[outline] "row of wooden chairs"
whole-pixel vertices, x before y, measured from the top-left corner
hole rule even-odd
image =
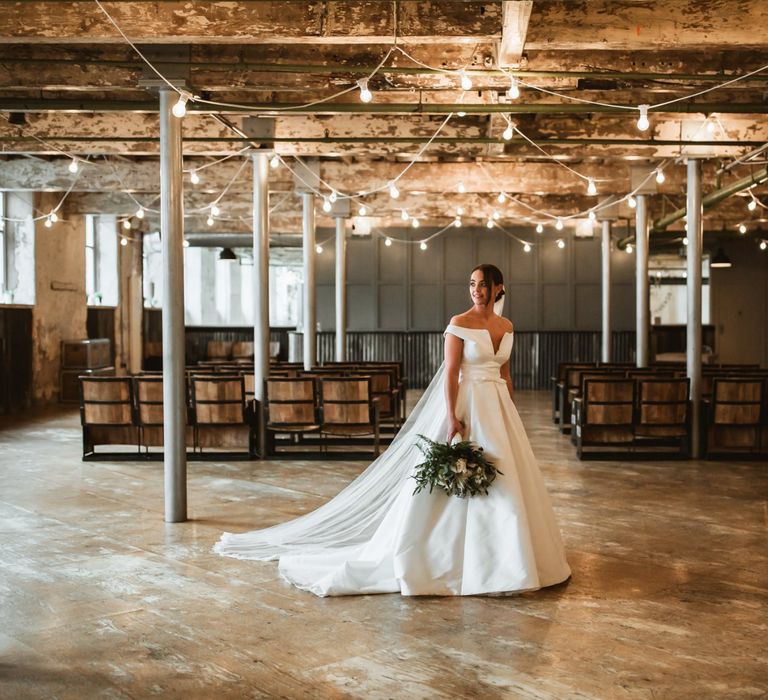
[[[96,445],[135,445],[139,454],[149,455],[149,448],[163,446],[163,377],[149,373],[135,376],[115,377],[80,376],[81,401],[80,410],[83,438],[83,459],[92,459],[106,456],[96,452]],[[204,449],[215,448],[229,452],[234,451],[253,457],[256,446],[256,418],[246,398],[244,377],[237,375],[191,375],[188,381],[186,411],[186,445],[196,452],[202,453]],[[132,453],[109,454],[109,458],[124,457]]]

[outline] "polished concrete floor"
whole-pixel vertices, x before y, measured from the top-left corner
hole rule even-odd
[[[212,555],[210,549],[222,530],[241,531],[282,521],[322,504],[362,469],[363,462],[198,462],[189,464],[189,523],[163,524],[162,464],[141,462],[83,463],[77,412],[50,412],[0,422],[0,698],[463,698],[768,698],[768,464],[753,462],[577,462],[572,446],[548,423],[546,394],[519,393],[518,402],[553,498],[574,574],[571,581],[553,589],[511,597],[409,598],[393,595],[320,599],[282,583],[273,563],[242,562]]]

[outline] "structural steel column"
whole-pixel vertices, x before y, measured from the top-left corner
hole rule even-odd
[[[335,358],[337,362],[346,362],[346,332],[347,318],[346,295],[346,252],[347,248],[346,233],[346,218],[336,217],[335,278]]]
[[[601,268],[602,290],[602,346],[601,361],[607,363],[612,361],[612,338],[611,315],[611,220],[602,220],[602,229]]]
[[[303,272],[304,276],[303,295],[303,361],[305,370],[311,370],[316,361],[316,294],[315,271],[315,225],[314,194],[310,192],[302,192],[303,214]]]
[[[688,239],[687,254],[687,375],[690,381],[691,419],[691,456],[697,459],[700,455],[700,416],[702,360],[702,289],[703,213],[701,183],[701,161],[691,157],[687,162],[687,235]]]
[[[649,294],[649,224],[647,200],[647,195],[639,193],[636,197],[637,204],[636,209],[636,366],[641,367],[647,367],[649,363],[650,303]]]
[[[165,522],[184,522],[187,518],[185,356],[183,252],[183,199],[181,121],[170,111],[177,97],[176,91],[165,88],[160,90],[160,195],[163,272],[162,332],[163,348],[163,429]]]
[[[263,152],[253,154],[253,210],[252,217],[253,239],[253,273],[252,280],[253,290],[254,328],[254,391],[259,429],[259,448],[263,458],[265,455],[265,428],[264,401],[265,381],[269,373],[269,349],[270,337],[269,314],[269,231],[268,154]]]

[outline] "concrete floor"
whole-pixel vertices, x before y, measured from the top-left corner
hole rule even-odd
[[[572,446],[548,421],[548,395],[519,392],[518,402],[555,503],[574,575],[569,583],[549,590],[512,597],[406,598],[396,595],[320,599],[290,587],[277,577],[275,563],[239,562],[209,553],[221,530],[240,531],[279,522],[318,506],[363,469],[364,462],[195,462],[189,464],[190,523],[164,525],[161,463],[83,463],[77,413],[56,411],[0,422],[0,698],[419,698],[768,698],[768,464],[752,462],[577,462]]]

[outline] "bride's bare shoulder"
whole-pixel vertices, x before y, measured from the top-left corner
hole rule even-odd
[[[500,317],[501,321],[502,321],[504,326],[505,332],[512,332],[514,329],[513,323],[508,319],[504,317]]]
[[[449,323],[452,325],[461,327],[468,328],[469,326],[467,322],[466,314],[457,314],[459,315],[452,316]]]

